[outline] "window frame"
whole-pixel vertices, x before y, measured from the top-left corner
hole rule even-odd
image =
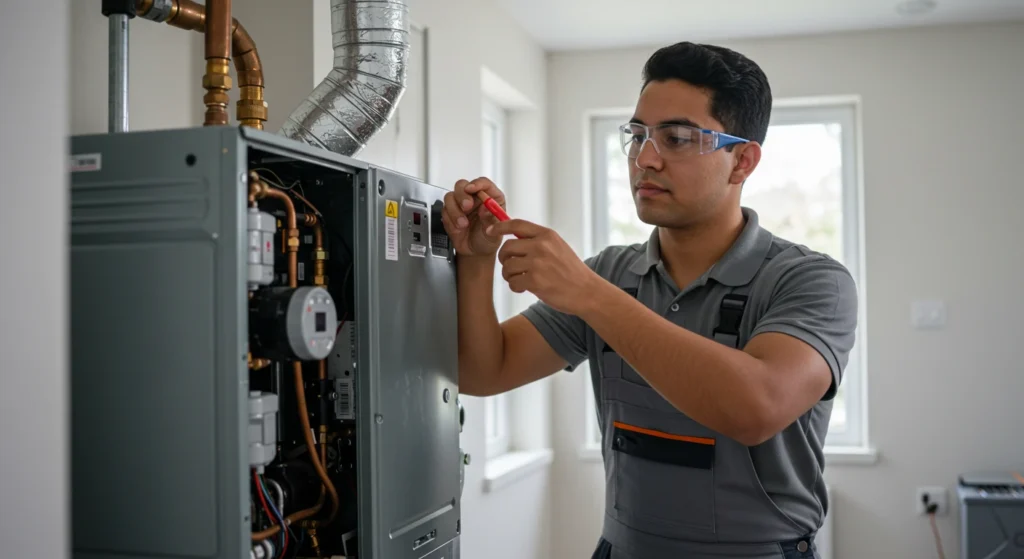
[[[866,352],[865,294],[864,283],[863,194],[861,165],[862,151],[860,124],[860,101],[853,97],[826,99],[799,99],[785,100],[774,107],[769,126],[829,123],[837,123],[841,126],[842,164],[842,226],[843,262],[858,285],[859,304],[855,346],[850,353],[841,384],[844,395],[847,415],[845,431],[836,431],[830,428],[825,444],[826,448],[868,448],[868,432]]]
[[[839,123],[842,128],[842,162],[843,168],[842,199],[844,263],[857,283],[860,302],[855,346],[851,352],[842,383],[847,413],[846,430],[839,432],[830,429],[825,442],[825,451],[840,456],[850,456],[852,461],[861,461],[861,454],[873,461],[874,454],[869,445],[865,298],[863,198],[861,107],[860,98],[852,96],[776,100],[769,126],[818,123]],[[588,115],[588,163],[591,230],[587,256],[608,245],[610,235],[608,215],[607,152],[604,144],[608,134],[618,134],[618,126],[630,118],[632,110],[597,111]],[[602,444],[590,374],[584,375],[585,413],[585,440],[581,455],[593,458]]]
[[[511,412],[508,392],[484,398],[485,436],[486,458],[491,459],[511,452]],[[482,145],[486,145],[483,141],[483,135],[487,133],[486,128],[491,126],[495,131],[492,157],[494,172],[484,168],[483,175],[502,185],[506,184],[508,143],[509,132],[507,111],[485,96],[482,101],[481,122]],[[506,320],[511,310],[511,304],[506,291],[499,282],[495,282],[493,295],[496,313],[500,322]],[[500,277],[500,264],[496,263],[496,277]]]

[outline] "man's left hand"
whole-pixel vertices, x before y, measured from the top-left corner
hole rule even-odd
[[[498,253],[499,260],[502,264],[502,275],[514,292],[521,293],[528,291],[553,308],[568,314],[580,314],[583,305],[592,299],[594,289],[601,278],[583,262],[560,236],[552,230],[527,221],[515,219],[492,225],[488,233],[495,236],[515,235],[519,238],[506,241]]]

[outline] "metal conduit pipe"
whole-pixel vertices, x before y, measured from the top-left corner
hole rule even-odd
[[[112,133],[127,132],[129,128],[129,23],[136,14],[134,0],[102,0],[101,13],[108,18],[108,131]]]

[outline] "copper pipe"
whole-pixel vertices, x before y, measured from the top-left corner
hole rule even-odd
[[[252,172],[250,178],[250,200],[261,198],[274,198],[279,200],[285,205],[287,217],[287,227],[286,231],[287,239],[286,243],[288,254],[288,269],[289,287],[297,288],[297,253],[299,246],[299,235],[294,205],[289,196],[282,190],[267,185]]]
[[[297,254],[299,246],[299,235],[295,208],[291,199],[284,191],[266,184],[256,172],[250,172],[249,179],[249,188],[248,199],[251,205],[254,205],[256,200],[263,198],[273,198],[279,200],[285,205],[287,222],[285,233],[287,239],[282,248],[287,247],[288,257],[288,269],[289,287],[297,288]]]
[[[241,125],[262,129],[268,117],[268,106],[264,99],[264,80],[262,64],[254,41],[242,24],[232,17],[231,32],[231,56],[234,62],[240,92],[240,96],[236,104],[236,119]],[[206,33],[206,7],[191,0],[174,0],[166,23],[181,29]],[[141,16],[145,16],[153,6],[153,0],[137,0],[137,13]]]
[[[319,220],[315,214],[303,214],[304,225],[314,228],[314,249],[313,253],[314,265],[314,273],[313,284],[319,286],[325,286],[327,282],[325,267],[325,263],[327,255],[324,249],[323,236],[323,230]],[[310,205],[311,209],[315,209]]]
[[[231,54],[230,49],[231,24],[232,20],[231,13],[231,0],[206,0],[207,26],[205,32],[205,56],[208,60],[212,58],[229,59]]]
[[[317,453],[316,444],[312,434],[303,378],[302,363],[295,360],[293,367],[298,411],[308,452],[310,453],[311,460],[331,499],[332,506],[330,515],[326,523],[333,523],[339,508],[339,500],[337,492],[325,469],[326,459],[321,460]],[[286,211],[288,242],[287,241],[289,262],[288,275],[289,286],[293,288],[297,287],[297,253],[299,245],[297,219],[294,205],[289,196],[282,190],[269,186],[254,172],[250,172],[250,184],[249,199],[254,201],[259,198],[274,198],[279,200],[285,205]],[[252,535],[255,541],[259,535],[263,539],[277,533],[273,528]]]
[[[208,0],[206,7],[206,20],[204,56],[206,60],[206,72],[203,78],[203,86],[206,92],[203,98],[206,109],[204,126],[227,125],[229,121],[227,109],[229,98],[228,92],[232,86],[229,70],[231,61],[230,42],[232,21],[231,14],[231,0]]]
[[[268,118],[268,106],[264,99],[264,84],[262,64],[255,43],[244,27],[235,19],[232,31],[232,54],[239,83],[240,96],[236,104],[236,118],[241,125],[263,129],[263,124]]]
[[[336,517],[339,507],[339,498],[337,492],[326,471],[316,451],[316,445],[311,428],[305,394],[305,389],[302,374],[302,367],[300,362],[294,362],[295,387],[299,410],[299,415],[306,444],[314,466],[329,494],[331,499],[331,513],[325,524],[330,524]]]
[[[302,521],[313,516],[319,512],[322,508],[326,498],[326,493],[322,490],[317,503],[312,507],[298,511],[284,517],[286,527],[290,526],[296,522]],[[275,525],[270,528],[259,532],[255,532],[251,534],[251,540],[255,542],[261,541],[279,533],[281,529],[280,525]]]
[[[175,0],[172,5],[171,13],[166,23],[183,29],[201,32],[205,32],[205,16],[206,10],[204,6],[196,3],[191,0]],[[145,15],[141,11],[139,15]]]

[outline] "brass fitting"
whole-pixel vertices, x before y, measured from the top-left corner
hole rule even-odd
[[[248,368],[252,370],[259,370],[268,366],[271,364],[271,360],[264,358],[258,358],[254,359],[250,353],[247,354],[248,362]]]
[[[288,235],[287,243],[288,251],[291,252],[298,252],[300,244],[299,237],[299,233],[298,229],[288,229],[287,235]]]
[[[326,251],[322,249],[313,250],[314,266],[314,273],[313,284],[319,286],[325,286],[327,283],[327,277],[325,271],[325,261],[327,257]]]
[[[256,172],[250,172],[249,177],[249,185],[248,200],[250,206],[256,206],[256,200],[265,197],[269,188],[260,178]],[[280,223],[278,223],[278,227],[280,227]]]
[[[228,92],[232,86],[232,82],[229,72],[229,59],[212,58],[207,60],[206,73],[203,78],[203,86],[207,91],[203,98],[206,109],[204,125],[227,125],[229,121],[227,109],[230,100]]]
[[[240,98],[237,102],[236,107],[236,118],[241,125],[263,130],[263,123],[268,119],[268,108],[267,104],[263,99],[263,87],[259,86],[245,85],[240,87]]]
[[[307,529],[307,533],[309,534],[310,538],[311,545],[314,552],[314,556],[320,557],[319,541],[316,534],[316,527],[312,527]]]

